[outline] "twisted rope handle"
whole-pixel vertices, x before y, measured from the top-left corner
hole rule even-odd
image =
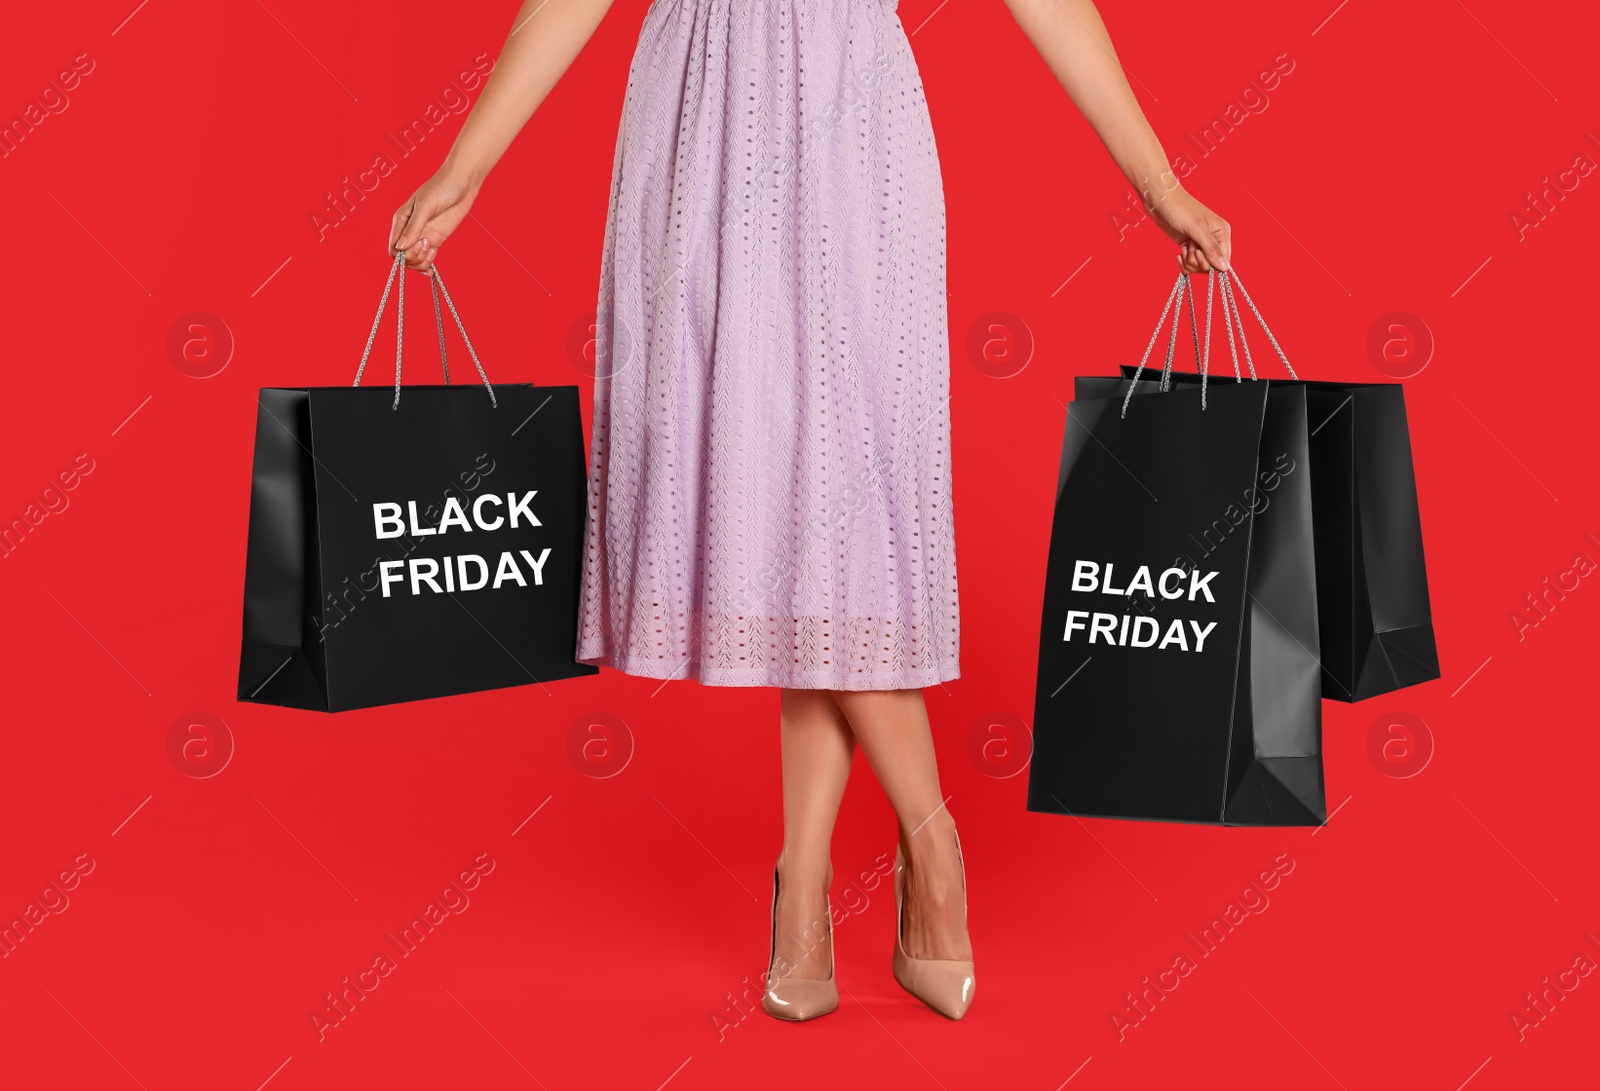
[[[436,275],[430,277],[433,305],[435,313],[442,367],[445,386],[451,383],[440,303],[439,280]]]
[[[1225,323],[1236,381],[1242,381],[1238,362],[1239,352],[1235,340],[1235,322],[1234,313],[1231,309],[1234,305],[1228,280],[1225,275],[1220,283],[1220,292]],[[1245,347],[1246,358],[1253,379],[1257,378],[1253,365],[1249,358],[1248,343]],[[1244,341],[1242,321],[1238,324],[1239,332],[1239,341]]]
[[[458,312],[435,264],[432,276],[447,305],[489,396],[493,407],[497,408],[497,399],[483,367],[467,334]]]
[[[1242,311],[1234,294],[1235,289],[1241,294],[1291,378],[1298,381],[1298,376],[1275,336],[1265,322],[1235,270],[1216,271],[1208,275],[1204,348],[1200,344],[1192,285],[1187,274],[1180,273],[1170,293],[1124,398],[1121,414],[1124,418],[1135,389],[1170,310],[1174,319],[1159,388],[1164,393],[1171,389],[1170,378],[1180,312],[1185,303],[1178,303],[1180,294],[1187,304],[1197,360],[1200,369],[1201,409],[1206,409],[1214,295],[1220,295],[1224,322],[1236,381],[1244,381],[1238,364],[1241,349],[1252,380],[1259,380],[1245,332]]]
[[[1136,371],[1131,381],[1122,406],[1121,416],[1125,418],[1126,412],[1137,384],[1167,317],[1183,289],[1186,278],[1186,274],[1180,273],[1174,283]],[[1176,316],[1174,316],[1174,341],[1176,332]],[[1169,349],[1169,362],[1171,354]]]
[[[1199,343],[1192,287],[1188,274],[1180,272],[1170,292],[1157,323],[1125,395],[1121,413],[1124,418],[1135,389],[1168,315],[1171,311],[1173,320],[1159,387],[1163,393],[1170,389],[1170,377],[1177,339],[1179,318],[1183,304],[1179,301],[1181,297],[1187,300],[1197,364],[1200,368],[1202,377],[1202,408],[1205,400],[1204,381],[1209,361],[1210,333],[1212,298],[1208,280],[1206,345],[1203,357]]]
[[[389,296],[398,281],[395,392],[391,409],[398,409],[401,389],[403,349],[405,282],[402,266],[404,258],[403,252],[394,258],[360,362],[353,386],[360,385]],[[443,321],[439,301],[442,294],[494,407],[498,406],[496,396],[436,265],[430,276],[445,385],[450,385],[450,380]]]
[[[1291,378],[1298,380],[1298,376],[1276,338],[1262,317],[1259,310],[1240,279],[1236,271],[1230,268],[1223,281],[1223,286],[1231,300],[1232,290],[1236,286],[1250,308],[1254,316]],[[1233,301],[1234,314],[1238,317],[1240,340],[1244,342],[1244,325],[1236,301]],[[1248,347],[1246,343],[1246,356],[1249,361]],[[1252,365],[1252,375],[1254,378],[1254,370]]]
[[[1202,357],[1199,339],[1198,322],[1195,313],[1194,295],[1190,278],[1186,276],[1184,280],[1184,292],[1189,312],[1194,351],[1197,364],[1201,364]],[[1161,387],[1162,393],[1170,390],[1170,372],[1171,356],[1169,352],[1168,366],[1164,373]],[[1209,294],[1208,296],[1208,320],[1209,318]],[[1174,337],[1176,330],[1176,322],[1174,328]]]
[[[1206,409],[1207,399],[1207,385],[1209,366],[1209,358],[1211,343],[1211,334],[1215,280],[1214,276],[1207,276],[1206,327],[1204,357],[1200,368],[1201,376],[1201,394],[1202,410]]]
[[[404,254],[397,254],[394,259],[380,301],[360,362],[353,386],[359,386],[390,294],[400,270]],[[402,278],[401,283],[401,314],[403,319],[403,297],[404,283]],[[397,371],[400,363],[400,346],[397,339]]]

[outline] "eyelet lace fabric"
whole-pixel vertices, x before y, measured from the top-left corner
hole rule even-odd
[[[580,596],[578,659],[653,678],[694,678],[705,684],[860,690],[925,687],[958,677],[959,624],[951,492],[944,199],[937,155],[920,77],[893,0],[656,0],[646,15],[630,72],[615,156],[600,285],[586,552]]]

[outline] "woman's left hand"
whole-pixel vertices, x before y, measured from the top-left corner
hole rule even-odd
[[[1208,273],[1215,269],[1228,270],[1231,260],[1231,231],[1228,223],[1179,186],[1159,193],[1152,204],[1147,206],[1149,213],[1164,232],[1181,246],[1179,261],[1183,272],[1189,274]]]

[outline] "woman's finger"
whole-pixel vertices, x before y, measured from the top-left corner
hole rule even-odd
[[[1231,255],[1231,233],[1229,225],[1218,217],[1211,215],[1206,217],[1203,235],[1198,241],[1203,249],[1207,260],[1213,267],[1224,270],[1228,268]]]
[[[428,259],[429,251],[429,240],[425,238],[414,241],[405,252],[405,263],[409,269],[420,271]]]
[[[407,248],[416,240],[419,232],[408,230],[414,226],[420,228],[422,224],[413,222],[416,218],[416,212],[418,205],[417,198],[413,195],[393,216],[389,246],[391,255]]]
[[[1180,266],[1183,272],[1190,275],[1210,272],[1211,267],[1202,250],[1191,242],[1186,241],[1183,245],[1183,250],[1179,257]]]

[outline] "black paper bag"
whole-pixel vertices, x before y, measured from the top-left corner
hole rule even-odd
[[[1123,417],[1121,395],[1077,399],[1069,406],[1042,613],[1029,811],[1241,825],[1320,825],[1326,817],[1321,751],[1319,643],[1305,390],[1230,384],[1212,388],[1204,411],[1198,389],[1136,399]]]
[[[576,387],[516,384],[398,387],[394,390],[348,386],[261,390],[252,482],[238,699],[331,712],[592,674],[598,669],[574,662],[587,474]]]
[[[1310,452],[1323,664],[1323,697],[1353,702],[1441,677],[1432,619],[1412,453],[1402,385],[1393,383],[1336,383],[1271,378],[1266,383],[1304,386],[1311,418]],[[1176,387],[1199,385],[1200,374],[1171,373]],[[1137,392],[1157,392],[1157,382],[1140,381]],[[1136,369],[1124,366],[1124,379],[1131,378]],[[1092,383],[1086,389],[1103,392],[1106,386]]]

